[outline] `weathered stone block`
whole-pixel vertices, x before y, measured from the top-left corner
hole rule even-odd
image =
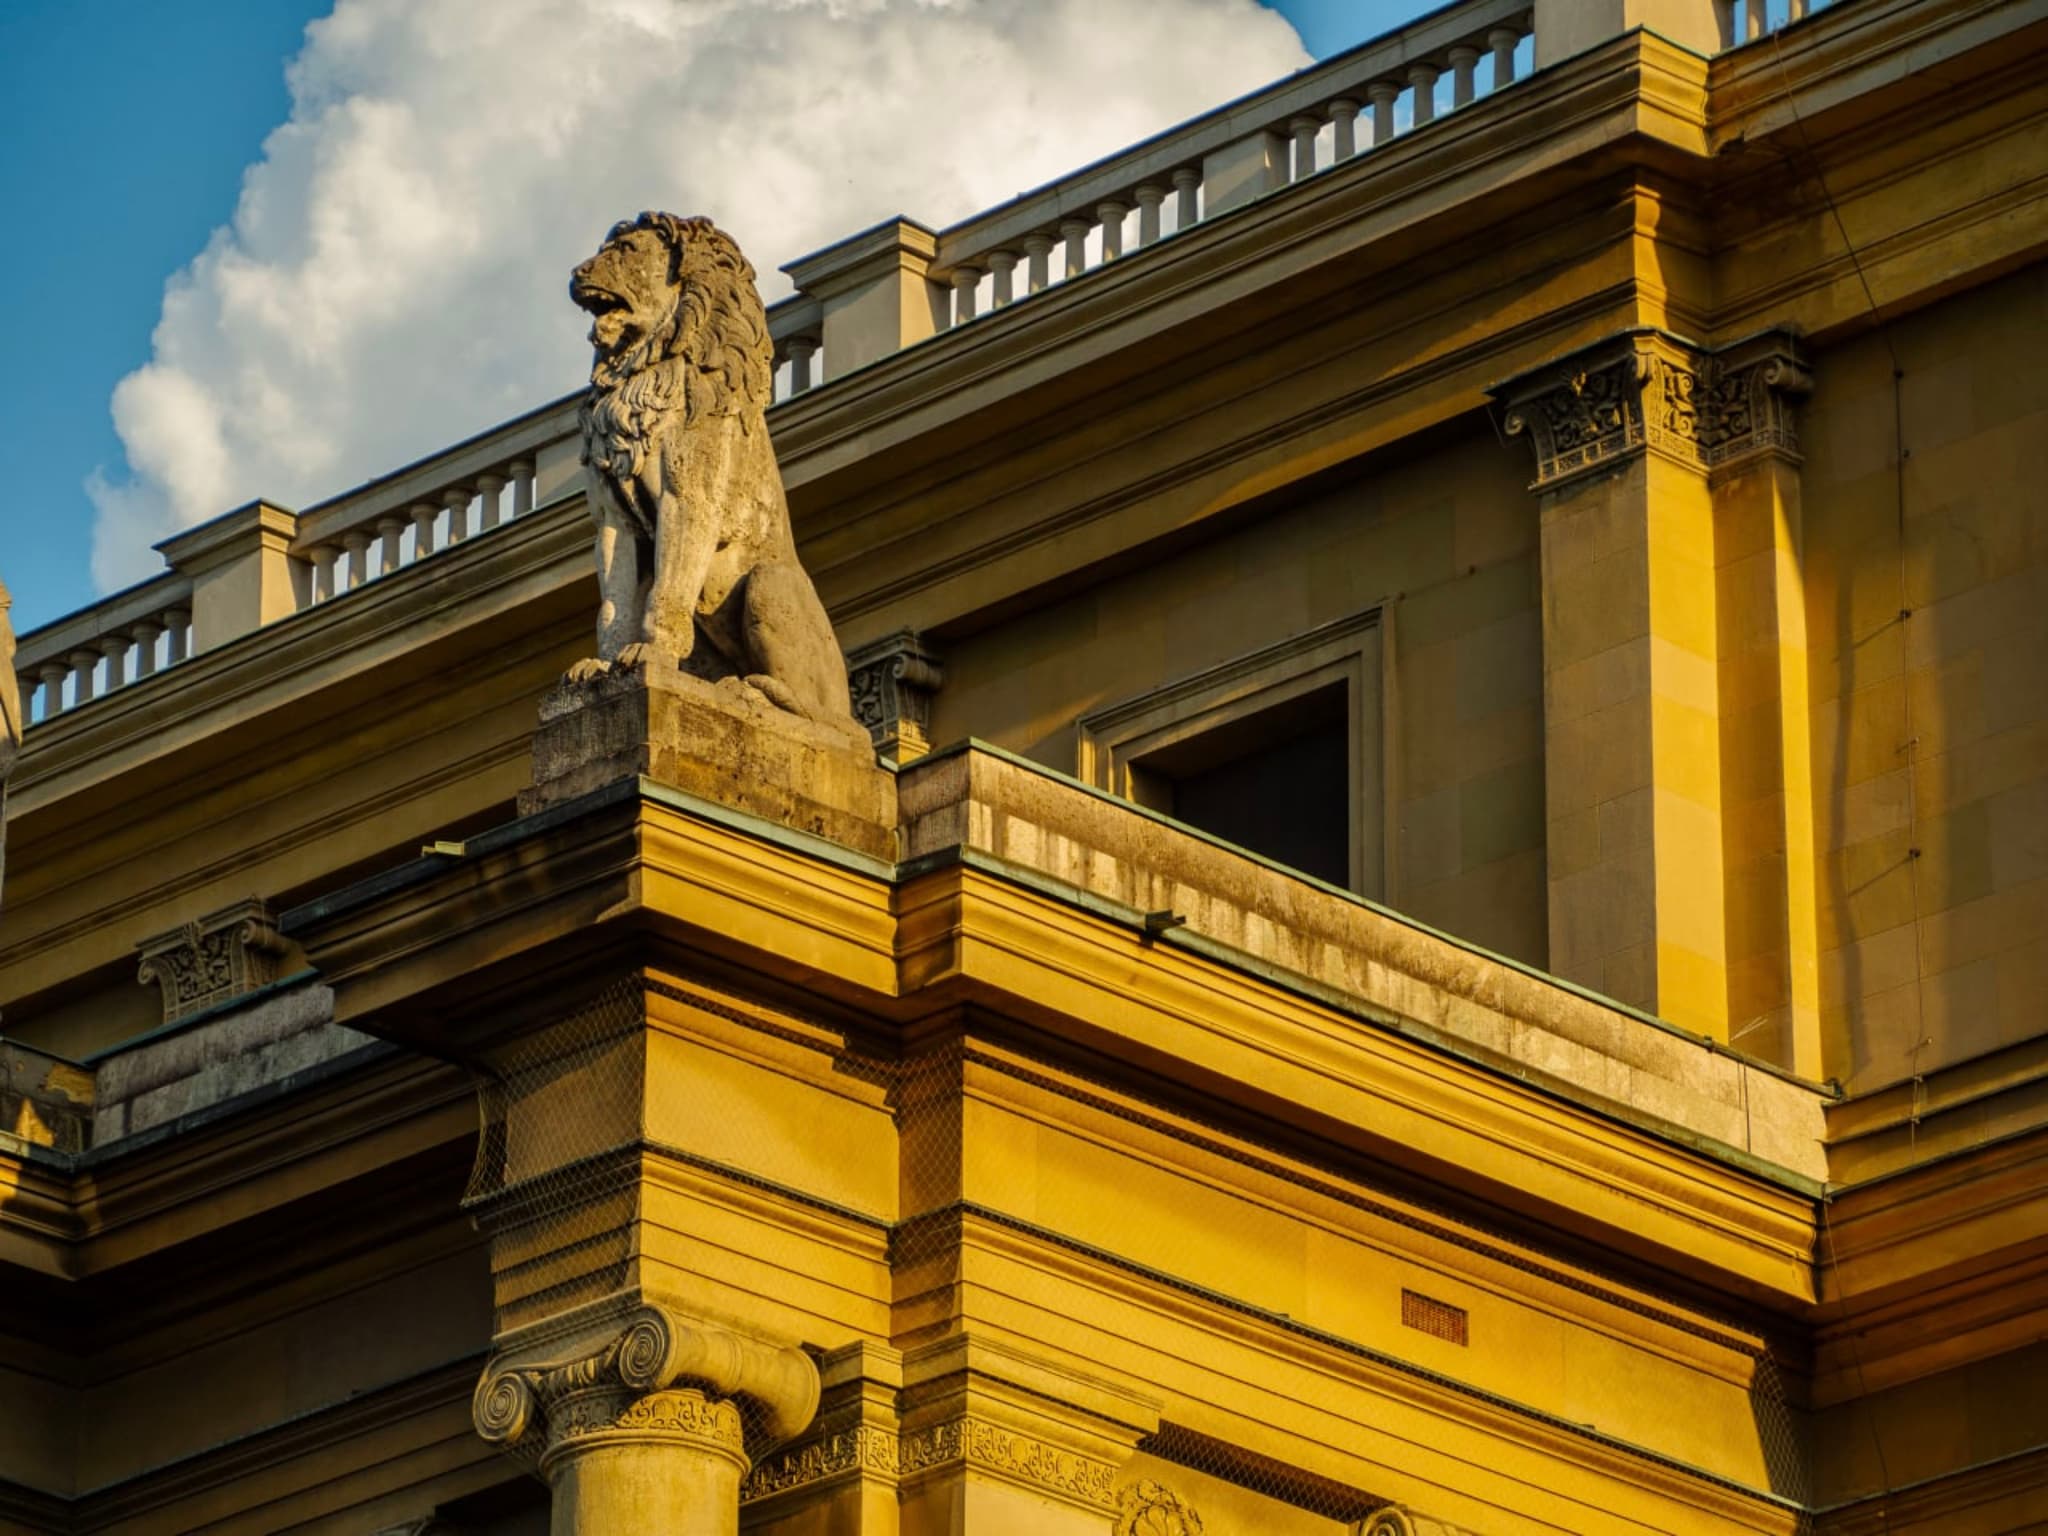
[[[646,776],[698,796],[885,860],[896,858],[896,789],[894,776],[876,765],[869,750],[850,747],[846,733],[778,709],[736,678],[713,684],[679,672],[664,676],[637,669],[558,686],[544,698],[534,744],[533,787],[519,797],[520,814],[531,814],[624,778]]]

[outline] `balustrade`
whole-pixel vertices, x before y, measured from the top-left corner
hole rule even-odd
[[[173,574],[117,594],[99,604],[21,636],[15,661],[24,708],[31,722],[45,721],[183,661],[188,654],[190,579]]]

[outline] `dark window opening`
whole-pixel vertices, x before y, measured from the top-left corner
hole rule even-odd
[[[1132,797],[1140,803],[1243,848],[1340,887],[1351,886],[1350,727],[1346,688],[1341,682],[1229,722],[1133,761],[1130,770]]]

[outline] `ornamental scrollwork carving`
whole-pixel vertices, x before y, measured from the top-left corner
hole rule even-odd
[[[849,681],[854,718],[869,731],[878,755],[904,764],[930,751],[929,726],[932,699],[944,678],[938,657],[917,633],[905,630],[857,650],[848,657]]]
[[[1165,1485],[1155,1481],[1145,1480],[1126,1487],[1120,1493],[1114,1536],[1204,1536],[1203,1521],[1193,1507]]]
[[[1504,431],[1529,440],[1537,467],[1532,489],[1546,489],[1648,449],[1708,471],[1759,453],[1798,454],[1795,403],[1812,391],[1812,379],[1790,334],[1771,333],[1710,353],[1661,332],[1641,331],[1613,339],[1496,389],[1493,394],[1505,406]]]
[[[145,985],[155,983],[161,988],[165,1024],[174,1022],[261,988],[278,979],[279,963],[288,947],[262,899],[249,899],[141,942],[138,980]]]
[[[1114,1470],[1108,1463],[1022,1435],[994,1423],[963,1417],[903,1435],[899,1444],[899,1475],[906,1478],[952,1464],[965,1464],[1107,1511],[1115,1509]]]
[[[893,1479],[899,1474],[900,1454],[897,1434],[878,1426],[862,1424],[834,1433],[786,1452],[755,1468],[742,1487],[742,1503],[783,1493],[843,1475],[855,1473]]]
[[[817,1408],[819,1382],[815,1366],[800,1350],[772,1345],[725,1330],[686,1322],[651,1304],[625,1317],[598,1345],[555,1358],[493,1361],[480,1379],[471,1404],[478,1435],[509,1450],[551,1454],[575,1440],[616,1430],[657,1431],[728,1448],[744,1462],[799,1434]]]

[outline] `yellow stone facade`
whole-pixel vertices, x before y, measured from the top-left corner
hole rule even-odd
[[[2048,434],[2048,20],[2031,0],[1838,0],[1763,36],[1746,3],[1468,0],[1233,108],[948,232],[898,220],[793,265],[798,294],[771,309],[787,393],[769,417],[799,536],[889,771],[876,779],[763,756],[552,796],[535,787],[537,705],[587,641],[595,591],[570,399],[303,513],[256,502],[166,543],[164,578],[23,638],[16,661],[36,712],[9,787],[0,967],[0,1533],[760,1532],[788,1536],[2004,1533],[2048,1527]],[[1190,784],[1318,740],[1341,794],[1324,879],[1215,834]]]

